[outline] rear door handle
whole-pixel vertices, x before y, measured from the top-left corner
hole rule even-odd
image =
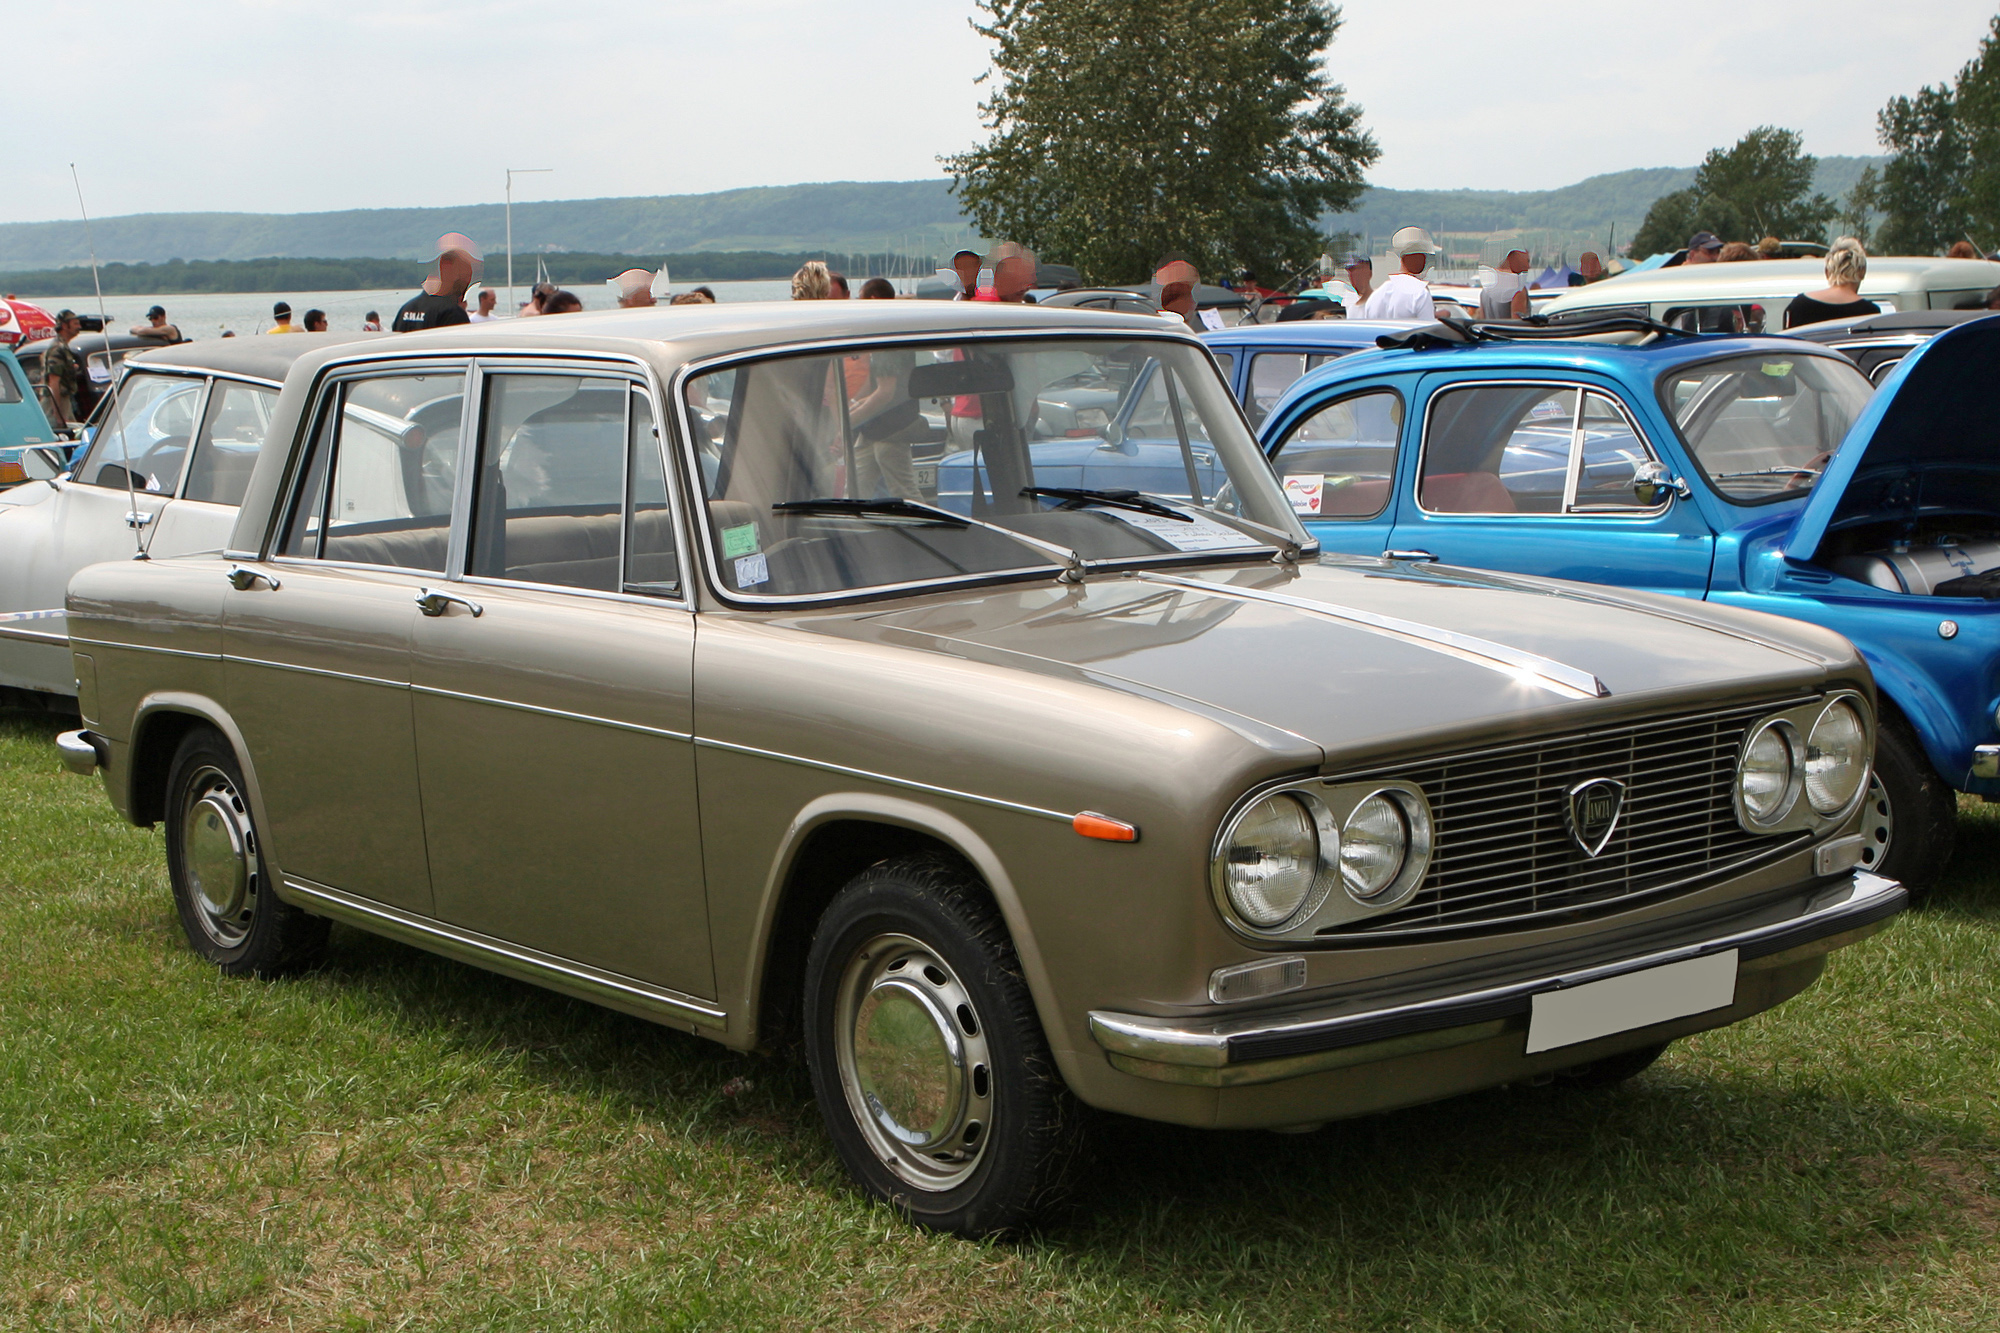
[[[440,617],[446,614],[450,605],[455,604],[465,607],[475,619],[483,614],[483,608],[480,604],[465,597],[425,587],[420,589],[414,600],[424,615],[431,617]]]
[[[1439,558],[1431,552],[1419,549],[1389,549],[1382,553],[1383,559],[1423,562],[1436,562]]]

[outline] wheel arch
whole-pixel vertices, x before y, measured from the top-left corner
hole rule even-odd
[[[759,1048],[781,1047],[797,1039],[806,955],[816,925],[830,901],[856,874],[889,857],[925,850],[941,851],[962,860],[1000,911],[1045,1029],[1051,1032],[1048,980],[1014,885],[999,855],[982,835],[948,812],[915,800],[875,793],[841,792],[824,794],[800,809],[786,832],[769,875],[743,993],[748,1001],[747,1031]]]
[[[1971,743],[1951,702],[1943,696],[1929,676],[1900,658],[1875,651],[1867,654],[1876,685],[1878,725],[1893,721],[1910,728],[1931,767],[1948,786],[1962,790],[1969,776],[1964,762],[1952,763],[1955,754],[1968,751]]]
[[[166,785],[176,751],[189,732],[204,724],[219,732],[231,747],[244,778],[253,816],[262,830],[270,827],[263,804],[260,785],[244,738],[226,709],[207,695],[183,691],[162,691],[144,696],[134,714],[125,783],[128,817],[132,823],[149,828],[165,817]]]

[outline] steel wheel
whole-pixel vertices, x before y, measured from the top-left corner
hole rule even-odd
[[[1867,794],[1862,813],[1861,833],[1863,837],[1862,864],[1871,869],[1876,869],[1883,865],[1890,852],[1895,825],[1894,809],[1878,775],[1871,772]]]
[[[196,770],[185,788],[179,818],[184,871],[195,921],[204,934],[221,949],[236,949],[245,941],[255,917],[263,879],[255,835],[243,798],[227,773],[206,764]]]
[[[886,934],[867,940],[848,961],[839,984],[834,1033],[840,1083],[852,1113],[873,1151],[894,1175],[916,1189],[935,1192],[952,1188],[972,1174],[983,1156],[991,1114],[992,1074],[984,1027],[963,984],[937,952],[908,935]]]

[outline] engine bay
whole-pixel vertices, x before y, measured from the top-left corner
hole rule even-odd
[[[1916,595],[2000,599],[2000,524],[1989,518],[1961,518],[1949,524],[1930,519],[1916,524],[1897,524],[1893,534],[1876,525],[1842,534],[1837,553],[1820,559],[1833,572],[1880,589]]]

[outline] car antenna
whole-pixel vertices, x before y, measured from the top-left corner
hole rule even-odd
[[[103,297],[93,233],[84,201],[76,168],[72,161],[71,172],[85,228],[100,319],[100,333],[104,343],[107,371],[111,366],[109,321]],[[121,458],[130,507],[127,520],[132,527],[135,544],[135,560],[144,561],[150,559],[136,502],[136,490],[123,431],[119,434]],[[119,377],[114,374],[105,419],[107,423],[117,418]],[[83,373],[88,376],[88,360],[86,356]]]

